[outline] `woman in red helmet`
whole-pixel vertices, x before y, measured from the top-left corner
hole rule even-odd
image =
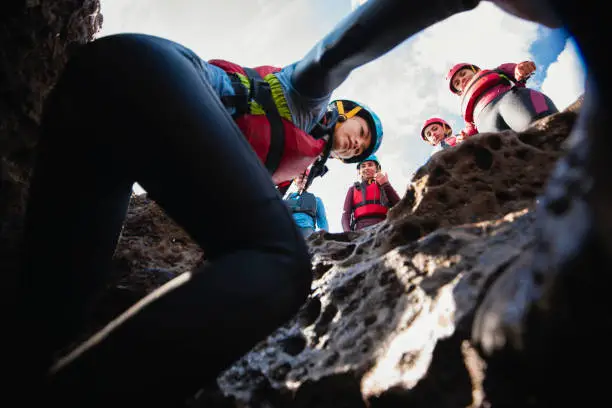
[[[524,131],[533,121],[559,111],[550,98],[541,92],[525,87],[525,82],[537,68],[532,60],[518,63],[509,63],[503,64],[494,69],[482,70],[475,65],[467,63],[459,63],[452,67],[446,76],[451,92],[461,97],[461,113],[466,123],[466,128],[460,132],[464,137],[483,132],[498,132],[504,130]]]
[[[443,119],[437,117],[433,117],[426,120],[422,126],[421,135],[422,139],[433,146],[443,149],[457,145],[463,141],[463,135],[453,135],[451,126]]]

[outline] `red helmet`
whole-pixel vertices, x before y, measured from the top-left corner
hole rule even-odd
[[[430,125],[436,123],[442,125],[445,130],[445,133],[447,137],[451,132],[452,134],[452,129],[450,125],[444,120],[440,118],[434,117],[433,118],[427,119],[424,123],[421,130],[421,136],[423,140],[427,141],[424,134],[425,128]]]
[[[467,63],[458,63],[451,68],[447,74],[445,79],[449,82],[449,87],[451,92],[457,94],[459,94],[458,90],[452,85],[452,79],[456,73],[460,70],[464,68],[469,68],[473,70],[475,72],[480,71],[479,67],[475,65]]]

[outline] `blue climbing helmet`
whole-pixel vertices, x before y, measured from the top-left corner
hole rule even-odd
[[[379,170],[381,169],[381,166],[379,160],[378,160],[376,155],[372,154],[371,154],[363,160],[357,163],[357,169],[359,170],[362,163],[370,161],[374,162]]]
[[[336,126],[348,119],[355,116],[363,117],[368,124],[371,135],[371,142],[361,155],[346,159],[341,159],[345,163],[359,163],[363,161],[378,150],[383,140],[383,129],[381,120],[375,112],[364,104],[350,100],[344,99],[331,101],[328,108],[338,113],[335,125]]]

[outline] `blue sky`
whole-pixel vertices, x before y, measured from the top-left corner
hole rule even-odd
[[[528,81],[528,86],[543,91],[562,109],[576,99],[584,90],[584,69],[575,46],[563,29],[552,30],[514,17],[498,9],[489,2],[483,1],[476,9],[453,16],[422,31],[382,57],[355,71],[334,93],[332,97],[354,99],[365,103],[375,110],[382,119],[386,137],[378,155],[393,186],[402,197],[413,174],[427,159],[433,150],[419,138],[421,125],[427,117],[438,116],[447,119],[456,133],[463,127],[457,97],[449,92],[443,76],[455,62],[467,61],[484,68],[492,68],[502,63],[532,60],[537,64],[536,74]],[[204,59],[223,58],[248,66],[268,64],[282,66],[298,60],[358,4],[358,0],[210,0],[100,0],[104,21],[100,36],[121,32],[140,32],[162,36],[181,43],[192,49]],[[330,173],[314,182],[311,191],[321,197],[327,210],[330,232],[341,232],[340,217],[346,192],[357,177],[355,167],[333,160],[329,162]]]
[[[536,72],[536,74],[532,79],[540,84],[545,77],[546,68],[557,60],[558,55],[562,52],[565,47],[566,42],[570,34],[564,29],[552,29],[543,26],[538,27],[537,38],[532,44],[529,51],[535,57],[535,61],[538,66],[542,68]]]

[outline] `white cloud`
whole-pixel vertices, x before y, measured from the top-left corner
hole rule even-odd
[[[447,119],[457,132],[463,125],[458,114],[458,100],[448,90],[443,76],[455,62],[468,61],[485,68],[497,66],[501,63],[533,59],[529,52],[530,45],[537,37],[537,25],[514,17],[483,1],[476,9],[456,15],[429,28],[377,60],[353,72],[348,80],[334,93],[334,97],[345,97],[366,103],[381,115],[385,131],[385,141],[378,155],[395,188],[402,196],[413,172],[426,161],[432,149],[419,138],[421,123],[430,116],[439,116]],[[225,58],[244,65],[287,64],[300,58],[338,22],[323,18],[327,10],[315,9],[312,0],[261,0],[255,1],[233,0],[175,0],[171,3],[164,0],[101,0],[104,17],[103,35],[119,32],[142,32],[163,36],[182,43],[195,51],[203,58]],[[321,197],[326,207],[331,231],[341,231],[340,216],[346,191],[358,176],[354,165],[344,165],[333,159],[329,165],[331,172],[314,182],[312,191]],[[363,1],[353,0],[345,5],[347,13]],[[340,3],[330,2],[337,10]]]
[[[585,83],[585,67],[576,44],[572,39],[568,39],[563,50],[558,56],[556,61],[549,65],[546,77],[543,81],[541,86],[542,92],[549,96],[559,109],[563,109],[575,101],[580,95],[584,93]]]

